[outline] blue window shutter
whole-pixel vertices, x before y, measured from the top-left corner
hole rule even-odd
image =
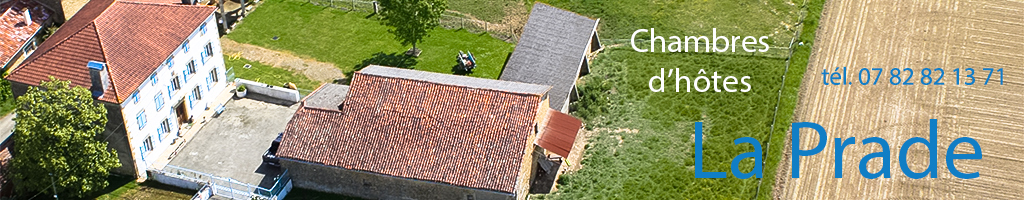
[[[146,120],[144,111],[143,111],[138,114],[137,115],[137,122],[140,130],[142,130],[145,126]]]
[[[144,161],[146,160],[145,158],[145,154],[144,147],[139,147],[140,156],[143,162]]]

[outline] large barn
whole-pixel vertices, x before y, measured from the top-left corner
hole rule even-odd
[[[547,97],[550,86],[485,79],[379,66],[370,66],[355,73],[350,86],[325,84],[305,98],[285,130],[278,154],[282,167],[288,170],[296,187],[372,199],[525,199],[533,182],[538,161],[546,160],[549,154],[538,146],[555,149],[554,151],[568,153],[582,124],[577,119],[548,108]],[[559,124],[548,129],[547,124]]]

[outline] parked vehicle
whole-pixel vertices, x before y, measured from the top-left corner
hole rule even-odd
[[[282,131],[272,143],[270,147],[265,153],[263,156],[263,162],[266,164],[273,166],[280,167],[279,159],[276,155],[276,153],[281,142],[283,137],[283,133]]]

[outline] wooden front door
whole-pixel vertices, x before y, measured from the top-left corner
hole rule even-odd
[[[178,120],[179,125],[188,123],[189,120],[188,117],[189,116],[187,112],[188,112],[186,106],[183,101],[180,101],[175,107],[176,116]]]

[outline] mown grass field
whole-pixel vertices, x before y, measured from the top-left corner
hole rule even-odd
[[[592,62],[592,74],[585,77],[581,87],[582,100],[573,106],[580,109],[573,114],[586,119],[591,135],[581,170],[561,177],[558,193],[535,196],[541,199],[672,199],[686,198],[707,199],[770,199],[786,133],[789,129],[800,83],[813,39],[822,0],[811,4],[813,13],[799,38],[806,45],[797,47],[794,61],[787,72],[786,59],[716,54],[699,54],[641,53],[633,51],[628,43],[607,50]],[[776,42],[771,46],[788,46],[798,27],[787,27],[798,23],[802,1],[793,2],[783,1],[677,1],[665,2],[551,0],[549,4],[601,19],[600,33],[603,39],[627,39],[635,29],[652,28],[666,35],[711,35],[711,27],[718,28],[718,35],[771,36]],[[659,74],[661,68],[678,68],[686,75],[696,78],[698,70],[705,69],[710,74],[716,71],[722,76],[750,76],[751,91],[746,93],[674,92],[672,80],[666,83],[666,93],[652,93],[647,84],[652,76]],[[729,172],[732,159],[739,154],[755,151],[751,144],[733,145],[733,139],[751,136],[760,142],[764,152],[763,179],[737,179],[731,174],[727,179],[697,179],[694,175],[694,122],[704,122],[704,171]],[[754,159],[745,159],[740,164],[741,171],[748,172],[754,168]],[[787,77],[780,99],[779,93],[784,73]],[[778,102],[778,115],[773,115]]]
[[[298,0],[274,0],[265,2],[232,32],[226,37],[239,42],[257,45],[275,50],[290,52],[296,55],[309,57],[320,61],[333,63],[347,73],[365,60],[383,57],[388,60],[398,56],[378,56],[382,55],[400,55],[411,47],[401,45],[375,17],[363,12],[348,12],[317,6]],[[437,27],[418,47],[424,51],[415,61],[413,69],[443,73],[453,73],[453,68],[456,64],[456,55],[460,50],[472,52],[480,64],[469,76],[495,79],[499,76],[506,58],[513,49],[515,45],[493,38],[486,34],[476,34],[461,30],[449,30]],[[276,36],[280,37],[277,41],[270,39]]]

